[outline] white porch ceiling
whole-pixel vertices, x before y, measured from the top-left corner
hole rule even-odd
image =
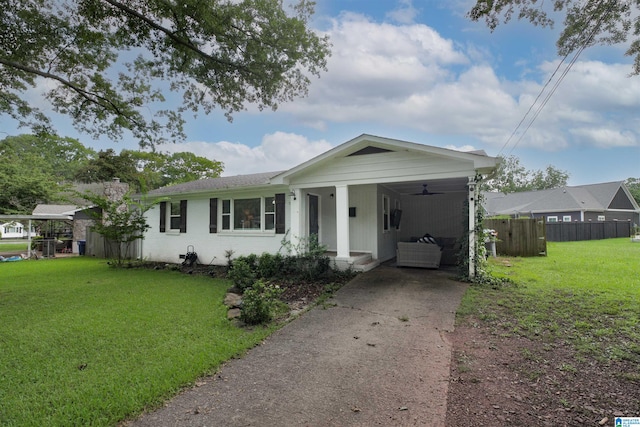
[[[468,177],[456,178],[416,181],[383,184],[384,186],[395,192],[405,195],[413,195],[417,193],[421,193],[423,189],[423,185],[426,184],[429,192],[436,193],[442,193],[446,194],[455,193],[465,193],[469,190],[467,188],[468,180]]]

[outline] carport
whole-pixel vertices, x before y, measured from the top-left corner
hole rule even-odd
[[[35,221],[42,221],[46,222],[53,221],[72,221],[73,217],[70,215],[26,215],[16,214],[14,215],[0,215],[0,220],[20,221],[21,222],[28,221],[28,229],[27,238],[28,244],[27,251],[27,255],[30,259],[31,255],[31,250],[32,234],[31,236],[32,222]]]

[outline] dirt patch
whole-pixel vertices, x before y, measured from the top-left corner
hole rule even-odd
[[[470,317],[449,336],[453,349],[448,395],[447,426],[473,425],[478,426],[613,426],[615,417],[623,416],[634,417],[640,416],[640,370],[634,362],[624,360],[605,362],[579,356],[570,344],[562,342],[544,343],[514,335],[499,336],[491,326]]]

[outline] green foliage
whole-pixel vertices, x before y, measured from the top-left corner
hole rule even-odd
[[[50,120],[28,96],[28,89],[36,86],[52,88],[44,95],[54,111],[68,115],[77,129],[96,137],[121,138],[124,131],[130,131],[143,147],[184,139],[182,114],[186,111],[209,113],[218,107],[226,112],[227,117],[251,104],[261,108],[277,109],[278,104],[306,94],[312,75],[317,76],[325,69],[329,48],[329,41],[306,27],[313,12],[313,1],[299,0],[287,14],[281,1],[247,0],[241,1],[136,0],[130,1],[62,0],[51,3],[38,0],[4,0],[0,19],[0,112],[39,132],[50,130]],[[164,107],[166,93],[183,101],[181,107],[169,109]]]
[[[536,26],[553,27],[554,21],[550,15],[564,14],[564,27],[557,41],[558,52],[562,57],[580,48],[597,44],[613,45],[618,44],[625,44],[626,56],[634,57],[633,74],[640,74],[640,13],[640,3],[624,1],[592,1],[584,2],[580,0],[556,0],[552,2],[542,2],[535,0],[477,0],[468,15],[473,21],[484,20],[492,31],[498,26],[501,20],[507,22],[513,17],[527,20]]]
[[[32,154],[19,155],[14,152],[5,152],[0,154],[2,158],[0,162],[0,180],[2,187],[0,194],[0,214],[31,214],[38,203],[46,203],[55,199],[57,194],[63,187],[59,185],[54,174],[46,163],[39,157]]]
[[[246,258],[239,257],[233,261],[228,273],[228,278],[233,282],[234,286],[243,291],[244,291],[252,286],[256,279],[256,275],[254,271],[254,266]]]
[[[267,323],[273,320],[277,308],[279,304],[279,297],[283,292],[278,286],[269,284],[262,280],[258,280],[248,289],[244,290],[242,301],[243,301],[241,315],[241,320],[248,324],[253,325]]]
[[[125,194],[122,198],[115,200],[89,193],[80,195],[98,209],[86,210],[94,220],[93,229],[105,238],[109,248],[115,248],[115,256],[108,256],[116,261],[113,265],[120,267],[133,256],[130,251],[133,242],[144,238],[144,233],[149,227],[146,221],[145,213],[161,200],[157,200],[149,203],[142,201],[133,200],[129,194]]]
[[[483,183],[483,190],[508,193],[556,188],[566,185],[569,177],[568,173],[560,170],[549,164],[544,171],[538,170],[528,170],[520,164],[520,159],[515,156],[503,157],[499,156],[500,161],[493,178]]]
[[[268,279],[278,277],[281,275],[284,269],[284,257],[280,254],[272,254],[264,252],[259,258],[257,262],[257,273],[259,278]]]
[[[637,203],[640,204],[640,178],[628,178],[625,183],[626,186]]]
[[[330,261],[328,256],[326,256],[326,246],[320,244],[316,234],[313,234],[305,239],[300,239],[296,245],[292,244],[286,234],[281,243],[281,250],[284,249],[287,254],[288,262],[286,262],[287,271],[291,270],[296,276],[304,280],[319,280],[330,271]]]
[[[102,259],[75,257],[2,264],[0,329],[2,380],[0,384],[0,426],[115,426],[163,403],[176,393],[194,383],[197,379],[219,368],[221,364],[261,342],[274,328],[238,328],[226,319],[227,309],[222,303],[228,285],[225,280],[213,280],[209,277],[146,269],[108,269]]]
[[[94,150],[86,147],[78,140],[67,137],[59,137],[55,135],[42,134],[37,136],[26,134],[15,136],[9,136],[0,142],[0,153],[5,155],[9,152],[15,153],[17,161],[25,162],[25,168],[32,167],[37,167],[42,171],[52,174],[52,178],[57,182],[73,180],[77,170],[96,154]],[[33,158],[41,160],[38,164],[33,164]]]

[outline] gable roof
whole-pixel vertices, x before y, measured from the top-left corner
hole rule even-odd
[[[281,173],[281,171],[261,173],[204,179],[178,184],[172,185],[149,191],[148,195],[155,196],[160,196],[173,194],[194,193],[216,190],[235,189],[265,185],[269,185],[271,178]]]
[[[282,173],[272,180],[278,183],[285,183],[292,177],[306,170],[318,167],[323,164],[328,163],[339,158],[385,152],[410,152],[418,154],[429,154],[444,158],[463,160],[473,162],[473,167],[481,173],[487,173],[493,171],[497,163],[497,159],[486,155],[483,151],[464,152],[416,143],[366,134],[363,134],[338,146],[312,159]]]
[[[610,182],[578,186],[568,186],[552,189],[513,193],[505,194],[506,193],[484,192],[484,207],[489,215],[508,215],[553,212],[582,211],[603,212],[610,209],[625,209],[637,212],[640,208],[626,188],[623,181]],[[621,193],[627,196],[626,203],[620,203],[618,207],[611,205]]]

